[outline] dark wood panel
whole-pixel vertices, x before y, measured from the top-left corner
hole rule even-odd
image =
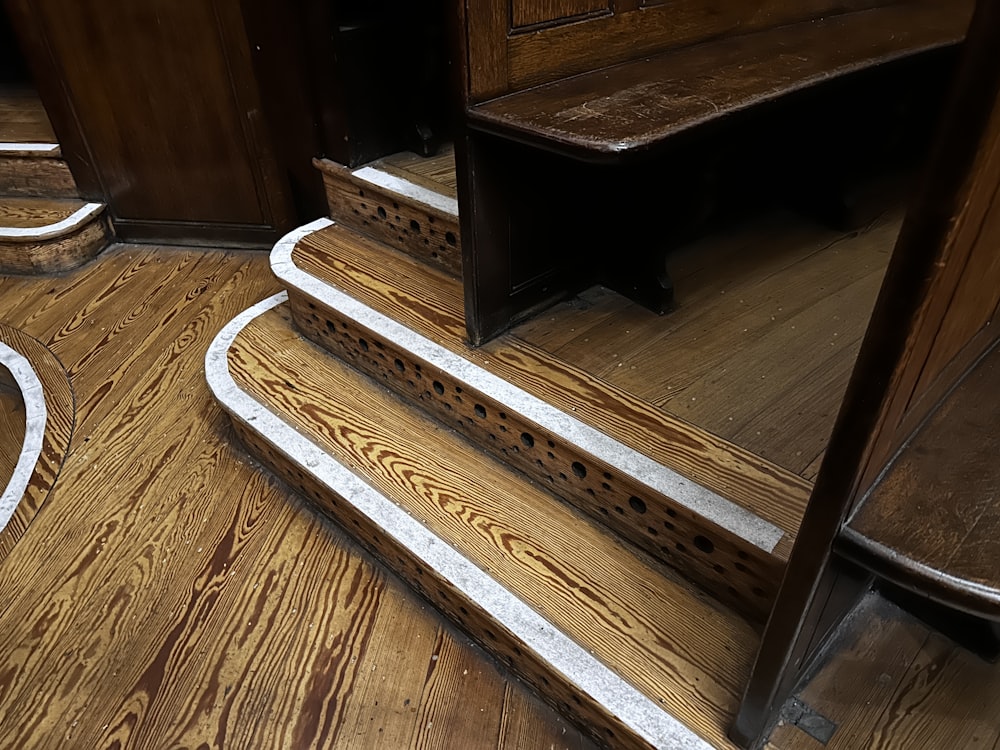
[[[18,16],[39,31],[35,41],[49,54],[51,70],[36,70],[36,75],[54,74],[63,84],[57,95],[76,118],[57,127],[57,134],[78,128],[87,154],[66,153],[71,165],[83,157],[97,173],[101,190],[116,218],[151,221],[173,221],[270,226],[288,223],[287,186],[277,170],[263,118],[238,1],[203,2],[159,0],[143,3],[85,1],[70,4],[49,0],[32,4],[10,0]]]
[[[609,0],[511,0],[510,4],[512,24],[514,29],[553,22],[569,22],[580,16],[603,11],[609,13],[611,9]]]

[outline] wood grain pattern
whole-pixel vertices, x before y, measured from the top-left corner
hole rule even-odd
[[[315,164],[322,173],[331,217],[339,223],[456,276],[461,273],[461,244],[458,217],[412,199],[354,176],[351,170],[327,160],[315,160]],[[454,189],[418,177],[418,183],[441,194],[454,198]],[[403,174],[404,179],[412,181],[409,174]]]
[[[263,255],[252,253],[121,246],[91,264],[57,279],[0,277],[0,319],[43,341],[65,364],[82,409],[71,449],[53,494],[0,566],[0,682],[5,744],[35,748],[212,746],[232,748],[379,747],[380,736],[406,738],[398,747],[428,746],[415,739],[464,721],[472,685],[485,696],[515,695],[485,706],[496,730],[454,738],[463,748],[497,748],[499,734],[527,725],[524,747],[548,748],[567,726],[499,673],[496,666],[291,494],[230,445],[231,433],[205,387],[202,362],[209,341],[226,320],[276,287]],[[412,632],[440,633],[439,660],[394,657],[398,651],[409,652]],[[590,747],[574,729],[558,747]],[[505,717],[511,706],[526,712],[519,722]],[[429,712],[442,726],[426,729]]]
[[[501,338],[497,344],[478,351],[465,346],[461,288],[457,282],[400,259],[387,265],[381,252],[332,231],[317,232],[304,240],[294,254],[295,262],[310,273],[327,280],[455,352],[615,437],[629,446],[658,460],[774,522],[793,536],[810,488],[806,482],[701,429],[699,425],[681,421],[577,367],[571,358],[547,353],[511,338]]]
[[[597,287],[512,330],[512,336],[558,357],[683,421],[694,424],[811,482],[828,440],[902,220],[900,208],[894,207],[868,227],[849,234],[826,229],[783,212],[763,217],[674,251],[667,262],[678,289],[677,310],[660,317],[609,291]],[[889,192],[890,206],[899,201]]]
[[[829,647],[828,656],[798,694],[805,703],[838,726],[827,746],[828,750],[854,750],[861,747],[877,750],[934,750],[941,747],[994,749],[1000,737],[1000,725],[996,720],[1000,706],[1000,665],[985,663],[878,596],[870,596]],[[772,733],[771,742],[776,750],[805,750],[812,747],[801,732]]]
[[[86,204],[82,200],[58,200],[50,198],[14,198],[6,197],[0,200],[0,227],[27,228],[36,228],[59,222],[67,218]]]
[[[260,316],[238,337],[229,354],[230,368],[238,385],[322,445],[342,463],[353,468],[459,550],[643,692],[720,747],[728,746],[724,735],[752,654],[754,635],[748,624],[693,593],[680,580],[625,552],[613,538],[507,468],[487,458],[442,426],[403,404],[354,371],[299,339],[284,314],[273,311]]]
[[[55,198],[75,198],[78,194],[76,184],[65,161],[58,158],[31,156],[11,156],[0,153],[0,195],[21,197],[44,196]]]
[[[552,23],[569,23],[582,16],[600,12],[611,13],[611,0],[510,0],[511,20],[512,29],[519,29],[524,27]]]
[[[591,39],[601,39],[601,43],[588,42],[583,51],[592,73],[574,76],[478,105],[468,112],[471,126],[584,158],[623,158],[631,151],[644,152],[687,130],[832,79],[923,52],[960,43],[968,25],[968,2],[960,10],[936,1],[892,4],[865,12],[824,15],[802,2],[751,17],[739,3],[729,3],[709,23],[739,26],[742,34],[721,40],[703,41],[724,35],[719,29],[703,30],[702,42],[657,56],[647,56],[631,47],[630,60],[608,70],[594,60],[607,53],[608,45],[596,27],[630,15],[641,16],[644,30],[655,23],[648,14],[670,13],[672,29],[683,29],[676,16],[683,11],[672,3],[667,10],[646,11],[573,25],[577,31],[591,25]],[[551,65],[565,63],[549,51],[520,62],[512,40],[512,77],[517,81],[519,62],[530,81],[551,76]],[[665,47],[672,33],[661,27],[652,38]],[[527,38],[536,47],[543,32]],[[802,23],[788,23],[795,19],[811,19]],[[703,4],[692,5],[707,14]]]
[[[24,404],[20,389],[10,372],[0,364],[0,490],[8,486],[21,452],[25,431],[25,415]]]
[[[78,267],[97,256],[108,245],[111,235],[110,225],[106,216],[102,214],[78,228],[56,237],[35,242],[18,242],[0,241],[0,273],[55,273]]]
[[[25,492],[8,523],[0,532],[0,561],[4,558],[23,535],[45,502],[56,482],[63,466],[75,425],[75,398],[66,373],[58,359],[45,345],[23,332],[0,323],[0,340],[23,356],[29,361],[41,385],[47,414],[41,453],[36,462]],[[17,453],[12,457],[17,461],[24,432],[17,443]],[[20,401],[22,431],[24,424],[24,406]],[[3,443],[4,449],[10,443]]]
[[[1000,376],[1000,350],[994,348],[946,399],[904,449],[849,521],[843,540],[844,553],[856,560],[863,560],[874,571],[928,597],[993,620],[1000,620],[1000,476],[995,458],[1000,448],[1000,435],[997,430],[1000,408],[995,396]]]
[[[372,166],[397,175],[453,198],[457,198],[457,184],[454,145],[446,144],[441,147],[436,155],[431,157],[424,157],[408,152],[402,152],[390,155],[373,162]]]
[[[56,139],[44,108],[36,92],[29,86],[5,83],[0,85],[0,142],[29,143],[57,143]]]

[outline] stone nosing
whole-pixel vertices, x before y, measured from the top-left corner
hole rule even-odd
[[[785,534],[781,529],[744,508],[577,419],[377,311],[360,301],[295,266],[291,256],[295,244],[306,235],[333,225],[330,219],[319,219],[302,227],[276,243],[271,254],[271,269],[285,285],[321,302],[462,382],[488,395],[509,410],[517,412],[541,427],[584,450],[645,486],[671,499],[771,555]]]
[[[0,340],[0,364],[7,368],[20,390],[25,410],[25,432],[19,457],[10,480],[0,496],[0,532],[6,527],[26,491],[43,448],[47,416],[44,392],[41,382],[28,359]]]
[[[211,343],[205,359],[206,379],[218,402],[268,441],[282,455],[347,502],[405,548],[424,565],[430,567],[536,653],[575,688],[589,696],[643,740],[663,750],[710,750],[712,746],[621,678],[477,566],[370,485],[332,458],[321,448],[237,386],[228,368],[227,352],[240,331],[255,318],[288,299],[284,291],[253,306],[229,322]]]
[[[372,166],[365,166],[351,172],[352,176],[376,186],[414,200],[423,205],[430,206],[457,219],[459,214],[458,203],[456,199],[407,180]]]
[[[71,231],[78,229],[102,212],[105,205],[101,203],[91,202],[84,205],[75,211],[69,216],[55,223],[36,227],[0,227],[0,241],[7,240],[15,242],[35,242],[64,237]]]

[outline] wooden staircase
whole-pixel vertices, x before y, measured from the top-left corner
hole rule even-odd
[[[260,460],[316,504],[553,704],[612,747],[733,747],[727,735],[806,500],[810,484],[738,446],[667,414],[584,371],[508,336],[475,350],[465,344],[457,217],[446,209],[454,187],[413,177],[397,164],[377,164],[354,171],[322,163],[334,221],[320,220],[287,235],[272,251],[271,268],[288,291],[248,310],[219,334],[206,359],[207,380],[247,446]]]
[[[0,273],[46,273],[64,271],[78,266],[99,254],[110,242],[111,228],[103,204],[81,200],[74,181],[40,102],[31,90],[2,88],[0,92]]]

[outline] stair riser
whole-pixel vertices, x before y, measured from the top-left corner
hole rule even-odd
[[[458,217],[417,202],[355,177],[346,169],[334,170],[327,168],[322,171],[331,217],[341,224],[457,276],[462,273],[461,250]]]
[[[0,272],[5,273],[31,274],[40,273],[54,273],[73,269],[96,257],[108,244],[111,234],[108,220],[104,215],[84,225],[77,231],[67,236],[34,242],[11,242],[0,240]]]
[[[0,195],[19,197],[73,198],[78,196],[78,189],[66,163],[62,159],[18,156],[0,156]]]
[[[782,563],[761,549],[702,518],[695,513],[561,439],[427,362],[413,361],[411,355],[318,302],[291,291],[289,297],[296,326],[313,341],[361,371],[382,382],[482,448],[552,490],[636,546],[674,567],[722,600],[755,621],[763,623],[782,573]]]
[[[312,502],[445,615],[453,621],[510,670],[535,688],[543,699],[591,734],[599,742],[615,748],[641,748],[645,750],[653,747],[591,698],[577,689],[565,676],[552,670],[541,657],[469,597],[413,554],[409,548],[382,532],[381,528],[349,502],[332,491],[313,476],[299,467],[276,446],[260,435],[237,415],[230,414],[236,433],[254,456]]]

